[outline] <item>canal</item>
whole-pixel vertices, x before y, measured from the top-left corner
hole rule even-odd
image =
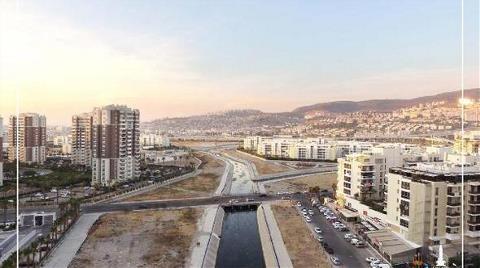
[[[242,267],[263,268],[266,266],[265,265],[260,237],[258,230],[256,207],[247,209],[234,210],[226,208],[225,213],[220,242],[216,263],[217,268],[238,268]]]

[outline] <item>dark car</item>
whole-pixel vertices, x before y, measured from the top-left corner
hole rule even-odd
[[[327,246],[326,248],[325,246],[325,251],[329,254],[334,254],[334,250],[331,248]]]

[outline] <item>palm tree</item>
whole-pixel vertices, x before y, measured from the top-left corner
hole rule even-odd
[[[35,267],[36,265],[36,256],[38,244],[38,241],[33,241],[35,242],[32,242],[30,246],[30,250],[32,254],[32,266]]]

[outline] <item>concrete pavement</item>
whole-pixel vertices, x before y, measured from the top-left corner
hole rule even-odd
[[[91,214],[83,214],[72,228],[72,229],[68,231],[57,246],[53,250],[48,258],[45,262],[44,266],[50,268],[67,268],[70,263],[73,259],[76,254],[87,237],[90,228],[97,220],[103,213],[93,213]]]

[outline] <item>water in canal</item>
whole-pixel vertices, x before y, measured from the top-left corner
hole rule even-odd
[[[265,266],[261,244],[260,236],[258,231],[257,218],[257,212],[254,210],[235,211],[233,212],[226,211],[223,224],[219,248],[216,261],[216,268],[235,268],[239,267],[264,268]]]

